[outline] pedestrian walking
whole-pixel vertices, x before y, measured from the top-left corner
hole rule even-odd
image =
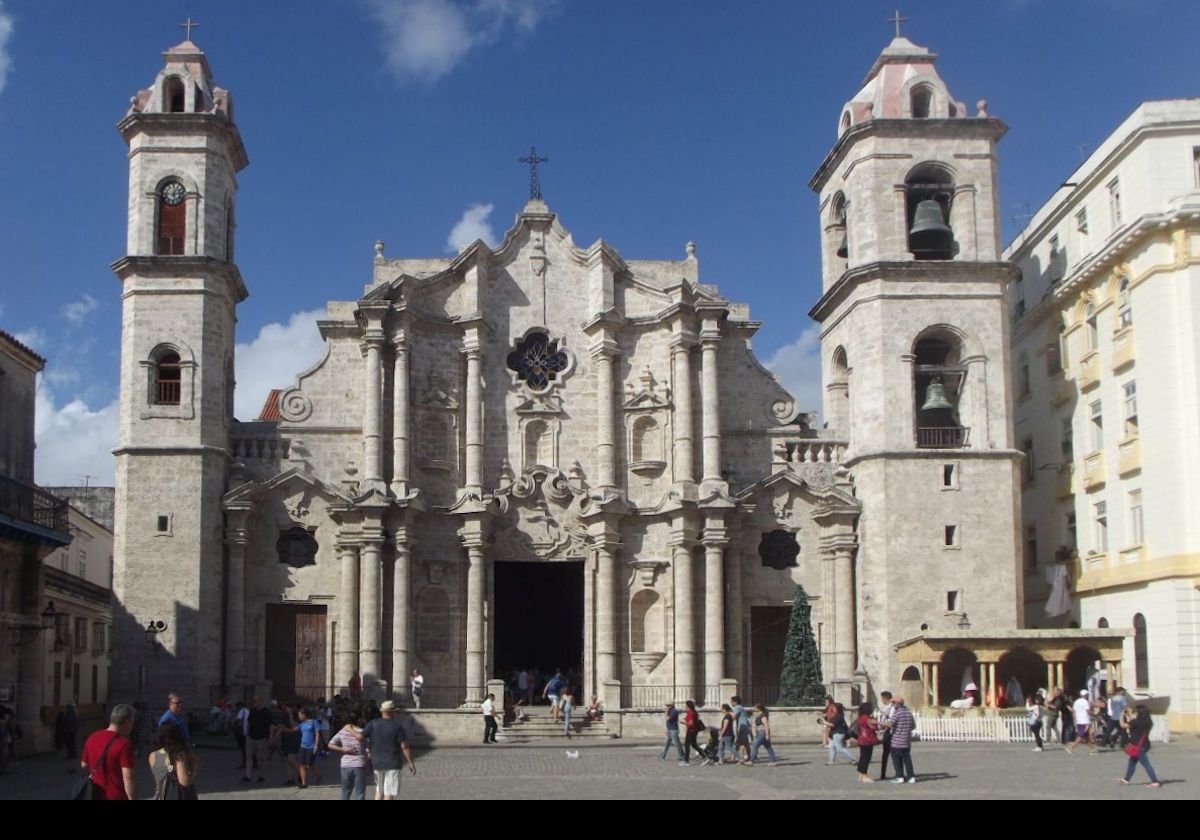
[[[167,723],[158,727],[156,735],[158,749],[148,755],[148,762],[155,781],[155,801],[190,801],[198,799],[195,780],[199,767],[199,759],[184,740],[180,728],[175,723]]]
[[[1091,721],[1092,703],[1089,697],[1089,692],[1085,689],[1079,692],[1079,696],[1073,704],[1072,709],[1075,732],[1074,740],[1066,747],[1066,751],[1070,753],[1081,744],[1086,744],[1089,748],[1089,754],[1094,754],[1097,750],[1091,738]]]
[[[299,789],[304,789],[308,787],[309,772],[316,772],[319,780],[319,770],[313,769],[322,743],[321,725],[319,721],[308,708],[302,707],[298,710],[299,722],[292,731],[298,734],[299,738],[298,751],[299,775]]]
[[[64,749],[68,760],[77,759],[77,745],[79,722],[77,707],[74,702],[70,700],[56,718],[56,740],[60,743],[57,745]]]
[[[375,800],[393,800],[399,795],[401,771],[406,762],[411,775],[415,776],[417,772],[404,727],[395,716],[397,706],[393,700],[387,700],[379,706],[381,717],[368,722],[360,735],[369,744],[370,758],[374,770],[376,789]]]
[[[697,737],[704,727],[694,701],[690,699],[686,701],[686,712],[684,718],[684,725],[686,732],[683,760],[679,763],[683,766],[690,765],[691,750],[695,749],[697,753],[702,755],[702,751],[697,741]]]
[[[750,759],[750,748],[751,744],[749,715],[739,695],[733,695],[731,699],[732,711],[734,718],[736,730],[735,735],[735,745],[740,755],[740,760],[744,763],[748,763]]]
[[[108,728],[94,733],[85,741],[80,760],[81,768],[90,774],[93,785],[93,800],[136,800],[133,746],[129,736],[133,726],[135,714],[134,709],[126,704],[118,704],[110,711]]]
[[[561,671],[557,671],[554,675],[546,684],[543,690],[543,699],[548,699],[551,706],[552,721],[556,723],[559,721],[559,715],[560,711],[559,702],[564,683]]]
[[[1043,752],[1043,741],[1041,735],[1043,723],[1043,712],[1039,697],[1035,694],[1031,694],[1026,699],[1027,724],[1034,737],[1036,746],[1034,752]]]
[[[185,743],[191,744],[192,740],[182,697],[176,693],[169,693],[168,698],[168,708],[157,722],[157,726],[161,726],[167,723],[173,723],[178,726]]]
[[[859,706],[857,724],[859,755],[857,770],[860,783],[874,783],[870,775],[870,764],[874,748],[879,742],[878,731],[879,725],[872,715],[872,707],[868,702]]]
[[[670,748],[673,744],[678,754],[678,760],[683,764],[685,756],[679,735],[679,713],[673,702],[669,701],[665,703],[664,714],[666,738],[659,760],[665,761]]]
[[[341,801],[355,800],[360,801],[365,799],[367,764],[366,748],[363,739],[364,721],[360,710],[352,710],[346,724],[329,740],[328,747],[332,752],[340,753]]]
[[[497,743],[496,736],[498,728],[495,715],[496,710],[495,705],[495,697],[494,693],[489,693],[481,705],[481,709],[483,717],[484,727],[483,744]]]
[[[845,756],[848,762],[853,764],[858,762],[845,745],[846,740],[849,733],[849,727],[845,718],[845,710],[843,704],[835,703],[832,719],[824,718],[823,720],[829,732],[828,759],[825,766],[834,766],[838,755]]]
[[[1139,704],[1136,708],[1136,715],[1128,727],[1129,743],[1124,750],[1128,756],[1126,772],[1120,782],[1123,786],[1129,784],[1138,764],[1142,765],[1151,781],[1146,786],[1153,788],[1161,788],[1162,784],[1157,777],[1148,755],[1150,748],[1149,738],[1153,725],[1148,707]]]
[[[895,774],[892,783],[915,783],[916,779],[911,756],[912,735],[915,728],[915,719],[910,710],[905,706],[903,697],[898,696],[893,698],[893,708],[890,724],[892,734],[891,751]]]
[[[569,686],[565,686],[560,699],[563,723],[563,732],[566,737],[571,738],[571,715],[574,708],[574,695],[572,690]]]
[[[726,764],[725,757],[727,750],[730,758],[730,763],[737,763],[737,758],[735,744],[735,722],[732,712],[732,707],[728,704],[721,704],[722,716],[718,734],[719,743],[717,764],[722,765]]]
[[[410,678],[410,690],[414,705],[418,711],[421,707],[421,700],[424,688],[424,678],[418,669],[413,669]]]
[[[250,774],[252,769],[256,774],[258,784],[266,781],[263,772],[267,757],[267,745],[271,732],[271,712],[262,705],[261,698],[254,696],[246,718],[246,747],[244,761],[244,770],[241,782],[251,782]]]
[[[769,758],[769,767],[777,766],[778,760],[771,743],[771,733],[768,709],[762,704],[756,704],[755,709],[756,713],[754,721],[756,735],[752,748],[750,762],[753,766],[756,761],[760,747],[765,747]]]

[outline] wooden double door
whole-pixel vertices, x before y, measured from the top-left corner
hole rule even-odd
[[[299,699],[311,701],[328,693],[327,666],[327,608],[323,606],[267,604],[266,608],[265,661],[265,676],[273,684],[275,696],[293,701]]]

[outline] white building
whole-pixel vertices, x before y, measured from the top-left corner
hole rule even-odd
[[[1026,625],[1132,628],[1135,633],[1126,641],[1124,683],[1169,716],[1172,729],[1200,731],[1200,518],[1196,514],[1200,489],[1200,99],[1144,102],[1063,184],[1004,253],[1021,271],[1010,287],[1017,442],[1024,451],[1022,537],[1026,548]],[[1045,611],[1054,575],[1068,579],[1074,603]]]

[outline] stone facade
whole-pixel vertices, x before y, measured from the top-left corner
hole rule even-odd
[[[1199,491],[1200,451],[1186,444],[1199,424],[1197,390],[1200,357],[1194,337],[1200,327],[1200,224],[1200,100],[1145,102],[1078,168],[1007,249],[1006,256],[1021,270],[1010,286],[1017,436],[1028,457],[1022,487],[1027,593],[1025,620],[1031,625],[1128,628],[1125,648],[1127,687],[1168,715],[1172,729],[1200,731],[1200,597],[1194,584],[1200,572],[1200,528],[1189,501]],[[1054,602],[1050,583],[1055,577],[1067,583],[1074,603]]]
[[[377,242],[372,274],[358,301],[333,301],[318,326],[327,345],[323,359],[272,398],[260,422],[232,421],[229,399],[235,305],[247,294],[231,258],[234,175],[246,163],[227,93],[211,85],[203,55],[188,41],[171,50],[153,87],[139,94],[120,128],[131,147],[130,254],[114,266],[125,287],[117,493],[117,641],[133,654],[119,657],[115,679],[132,695],[267,690],[304,695],[360,686],[369,693],[403,696],[413,667],[457,702],[478,700],[488,680],[516,664],[568,667],[612,709],[694,696],[714,703],[733,683],[768,698],[776,685],[788,604],[798,582],[811,596],[827,681],[847,700],[898,681],[897,641],[969,622],[998,630],[1018,623],[1017,452],[1012,446],[1004,286],[1013,270],[998,260],[994,148],[1004,125],[950,101],[926,51],[898,38],[882,55],[847,112],[838,142],[814,179],[826,233],[824,295],[815,307],[827,369],[826,430],[818,430],[749,349],[757,325],[747,309],[703,282],[694,244],[672,260],[627,261],[606,241],[579,247],[544,200],[530,199],[495,249],[477,241],[452,259],[392,259]],[[929,193],[944,204],[955,248],[934,260],[910,252],[911,198]],[[934,376],[951,402],[929,423],[917,415]],[[555,661],[531,661],[543,636],[560,637],[569,652]],[[148,648],[142,627],[167,622]],[[558,600],[575,605],[559,619]]]

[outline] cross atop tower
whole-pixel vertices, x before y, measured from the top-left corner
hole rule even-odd
[[[528,164],[530,168],[530,199],[542,200],[542,195],[538,170],[538,165],[549,161],[549,157],[539,157],[534,146],[531,146],[529,156],[519,158],[519,162]]]
[[[184,22],[178,25],[182,28],[185,28],[186,32],[186,40],[191,42],[191,32],[192,28],[197,27],[201,24],[192,20],[189,14],[189,18]]]
[[[892,17],[885,20],[893,23],[895,27],[895,37],[901,37],[901,23],[909,21],[909,19],[901,16],[900,11],[897,9]]]

